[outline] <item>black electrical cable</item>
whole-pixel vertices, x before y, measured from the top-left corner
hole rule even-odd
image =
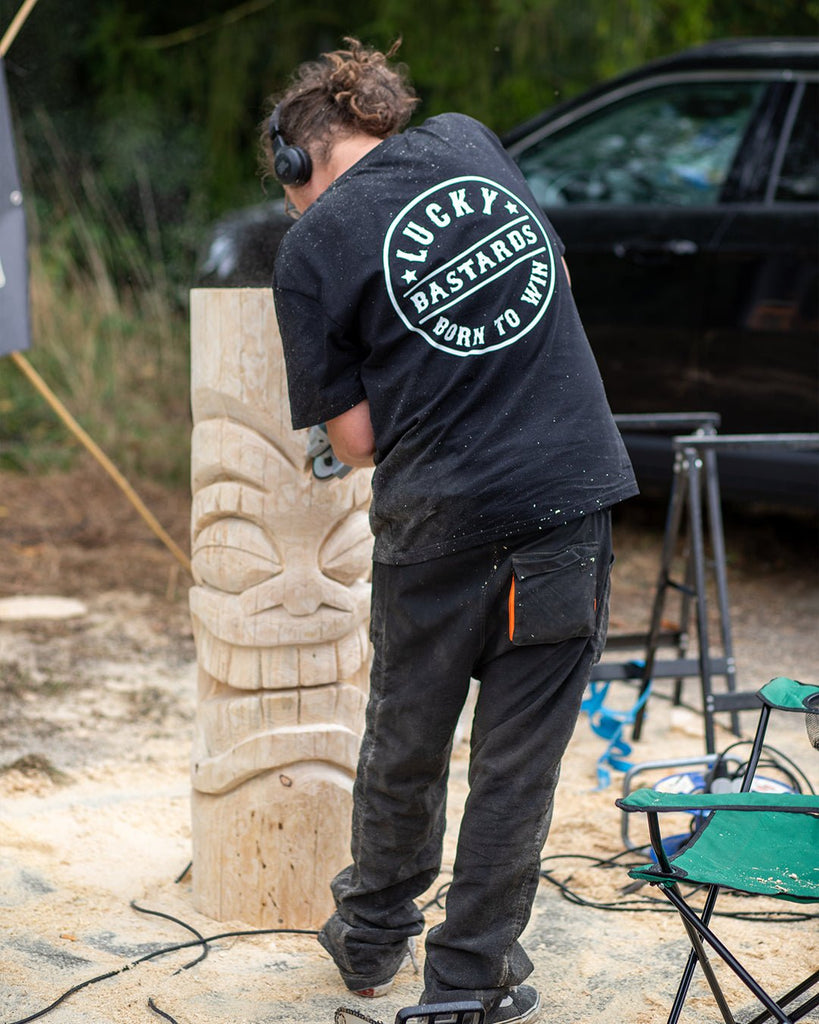
[[[543,866],[547,861],[570,860],[583,860],[603,869],[611,869],[617,866],[629,867],[642,865],[649,856],[649,847],[633,849],[625,848],[606,858],[574,853],[550,855],[542,859],[540,877],[555,887],[566,901],[578,906],[614,912],[663,913],[675,913],[674,908],[663,897],[646,894],[635,899],[621,898],[613,902],[601,902],[585,898]],[[818,915],[794,911],[720,911],[714,911],[717,916],[753,921],[803,922],[819,917]],[[422,913],[433,907],[444,910],[446,893],[452,882],[448,881],[440,886],[433,897],[420,907]],[[638,855],[642,857],[624,865],[619,863],[624,858]]]
[[[119,968],[93,978],[87,980],[73,987],[65,992],[47,1007],[27,1017],[14,1021],[8,1023],[10,1024],[27,1024],[44,1016],[52,1011],[72,995],[91,985],[115,976],[125,970],[129,969],[130,965],[123,968]]]
[[[616,861],[635,851],[623,850],[608,858],[598,858],[590,855],[578,854],[556,854],[542,859],[540,877],[555,887],[563,898],[575,905],[610,911],[668,912],[663,900],[656,897],[644,896],[637,899],[621,899],[616,902],[599,902],[586,899],[569,887],[566,883],[559,880],[547,869],[543,867],[544,861],[561,860],[577,860],[590,861],[595,867],[608,868],[613,867]]]
[[[226,938],[256,936],[270,934],[299,934],[315,936],[319,933],[315,930],[277,928],[279,929],[255,929],[226,932],[160,948],[144,955],[121,967],[84,981],[66,991],[46,1007],[25,1018],[7,1022],[7,1024],[27,1024],[48,1014],[70,997],[83,989],[132,969],[145,962],[170,953],[218,941]]]
[[[209,944],[227,938],[280,934],[318,935],[317,930],[276,928],[240,930],[220,933],[210,936],[202,936],[196,929],[171,915],[141,907],[132,901],[131,906],[139,912],[161,917],[179,924],[198,937],[190,941],[158,948],[121,967],[86,980],[70,988],[46,1007],[24,1018],[8,1022],[8,1024],[28,1024],[45,1016],[79,991],[132,969],[145,962],[171,953],[200,946],[208,948]],[[673,908],[657,897],[644,896],[637,900],[621,900],[615,903],[603,903],[585,899],[542,867],[540,877],[556,887],[563,897],[576,905],[609,911],[652,912],[673,912]],[[761,912],[714,911],[716,916],[752,921],[802,922],[819,918],[819,914],[800,913],[787,911]],[[542,860],[584,860],[602,868],[612,868],[621,858],[639,851],[625,849],[606,859],[582,854],[558,854],[547,857]],[[446,891],[451,883],[441,885],[433,898],[424,905],[422,911],[434,905],[443,908]],[[173,1024],[177,1024],[174,1018],[158,1007],[150,998],[148,1004],[152,1011]],[[204,958],[204,954],[178,970],[189,969]]]
[[[207,957],[210,943],[226,938],[274,934],[299,934],[316,936],[318,931],[302,929],[258,929],[227,932],[205,937],[197,929],[172,915],[142,907],[132,900],[130,906],[138,912],[160,917],[180,925],[196,937],[193,941],[160,948],[122,967],[84,981],[66,991],[47,1007],[31,1015],[7,1024],[28,1024],[48,1014],[71,996],[85,988],[113,977],[151,959],[187,948],[202,946],[201,954],[174,973],[191,968]],[[612,912],[673,913],[674,908],[658,897],[644,896],[634,899],[621,899],[616,902],[602,902],[586,899],[543,867],[543,862],[569,859],[589,861],[599,868],[610,868],[623,858],[640,850],[624,849],[605,859],[583,854],[555,854],[542,859],[540,877],[555,887],[563,898],[575,905]],[[819,914],[790,911],[714,911],[715,916],[758,922],[773,921],[792,923],[819,919]],[[815,793],[813,786],[798,766],[781,751],[766,745],[762,752],[774,755],[773,759],[763,762],[766,766],[778,769],[787,777],[797,791],[801,791],[800,778],[809,792]],[[440,886],[433,897],[419,909],[423,912],[434,906],[444,910],[446,893],[452,882],[448,881]],[[742,745],[749,745],[749,741],[738,740],[720,753],[718,762],[722,762],[730,751]],[[149,999],[149,1009],[174,1024],[178,1023]],[[189,863],[175,881],[180,882],[191,868]],[[740,776],[745,768],[741,765],[734,777]],[[786,763],[786,768],[777,758]],[[634,866],[643,862],[635,861]]]
[[[433,897],[419,908],[421,913],[425,912],[433,906],[443,910],[445,907],[445,897],[452,881],[448,881],[440,886]]]
[[[174,880],[174,884],[179,884],[187,875],[191,870],[194,862],[190,861],[183,870]]]
[[[205,959],[208,955],[209,949],[208,943],[197,929],[178,918],[166,913],[142,907],[132,900],[130,903],[131,908],[139,912],[147,915],[159,917],[181,926],[193,934],[203,944],[203,949],[200,955],[189,963],[182,966],[176,973],[180,971],[189,969]]]
[[[590,855],[576,854],[557,854],[542,859],[540,877],[554,886],[563,898],[574,905],[612,912],[675,913],[675,908],[663,898],[645,895],[635,899],[620,899],[615,902],[600,902],[587,899],[569,887],[567,883],[559,881],[553,874],[542,866],[545,861],[571,859],[589,861],[600,868],[612,868],[616,861],[630,854],[636,854],[641,851],[625,849],[608,858],[598,858]],[[733,911],[714,910],[714,916],[742,920],[761,922],[797,923],[819,919],[819,914],[799,911]],[[640,860],[624,866],[638,866],[645,861]],[[699,885],[693,887],[694,891],[707,887]],[[649,856],[647,848],[640,848],[646,850],[645,856]]]
[[[174,1024],[178,1024],[177,1020],[158,1007],[156,1005],[151,997],[148,998],[148,1007],[157,1015]]]
[[[795,792],[806,792],[815,795],[815,789],[801,768],[789,757],[778,749],[768,744],[764,744],[762,748],[762,755],[769,755],[763,762],[761,758],[758,768],[775,768],[785,775]],[[753,745],[751,740],[739,740],[722,750],[718,757],[717,764],[725,760],[728,753],[738,747]],[[747,768],[747,761],[736,769],[733,777],[737,778],[743,776]]]

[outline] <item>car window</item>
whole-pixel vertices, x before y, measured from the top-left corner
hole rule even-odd
[[[538,202],[544,207],[574,204],[631,204],[698,205],[716,203],[754,109],[765,87],[761,82],[689,82],[658,87],[607,106],[542,139],[516,157]]]
[[[778,202],[819,202],[819,84],[807,83],[785,153],[773,199]]]

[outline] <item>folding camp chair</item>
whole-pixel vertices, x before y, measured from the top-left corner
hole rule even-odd
[[[696,965],[700,964],[726,1024],[737,1024],[705,949],[708,943],[766,1008],[748,1024],[758,1024],[771,1018],[786,1024],[800,1020],[819,1005],[819,991],[809,994],[819,986],[819,969],[779,999],[773,999],[709,927],[720,886],[751,895],[765,895],[802,904],[819,903],[819,795],[798,793],[775,794],[752,791],[754,776],[763,749],[766,730],[772,709],[804,713],[811,743],[819,749],[819,687],[779,676],[757,691],[762,704],[759,722],[740,791],[697,795],[659,792],[653,789],[640,789],[615,802],[622,810],[647,813],[652,849],[658,862],[630,870],[629,875],[657,886],[680,913],[692,947],[667,1024],[678,1022]],[[671,857],[665,852],[658,818],[662,812],[707,813],[689,842]],[[707,888],[704,907],[698,914],[680,889],[680,883]],[[805,1002],[785,1009],[806,994]]]

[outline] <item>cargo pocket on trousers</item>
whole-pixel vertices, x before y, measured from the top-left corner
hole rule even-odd
[[[530,645],[556,643],[572,638],[593,636],[596,626],[597,544],[581,544],[556,552],[527,552],[512,556],[513,572],[509,597],[509,638],[515,645]]]

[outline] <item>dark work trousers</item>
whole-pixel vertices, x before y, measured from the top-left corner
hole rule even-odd
[[[529,976],[533,966],[518,940],[527,923],[538,884],[541,852],[547,835],[560,762],[574,728],[592,664],[600,657],[607,625],[611,547],[610,513],[604,510],[558,527],[483,545],[417,565],[374,565],[371,629],[374,651],[369,702],[354,792],[352,863],[331,882],[337,910],[319,934],[350,989],[360,989],[383,983],[394,975],[406,951],[406,937],[421,933],[424,919],[414,901],[433,884],[441,865],[448,774],[453,735],[473,677],[481,682],[472,726],[468,797],[462,818],[452,881],[446,897],[446,919],[427,934],[424,1003],[476,998],[487,1004]]]

